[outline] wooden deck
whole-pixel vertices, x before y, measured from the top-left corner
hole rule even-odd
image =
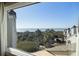
[[[40,50],[42,51],[38,51],[30,54],[32,54],[38,56],[54,56],[56,55],[52,54],[45,50]]]

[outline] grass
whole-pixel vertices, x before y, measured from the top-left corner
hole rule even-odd
[[[28,52],[36,52],[34,51],[38,50],[36,43],[32,41],[20,41],[18,42],[17,43],[17,48]]]

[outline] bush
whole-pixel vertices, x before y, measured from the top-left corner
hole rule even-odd
[[[21,41],[17,42],[17,48],[28,52],[34,52],[38,50],[39,49],[37,43],[36,43],[32,41]]]

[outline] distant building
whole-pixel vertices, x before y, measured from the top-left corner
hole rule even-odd
[[[75,37],[77,37],[78,31],[78,26],[73,25],[75,26],[72,27],[64,30],[64,39],[67,41],[71,41],[71,43],[75,43],[76,41],[74,38]],[[73,36],[73,39],[69,39],[72,37]]]

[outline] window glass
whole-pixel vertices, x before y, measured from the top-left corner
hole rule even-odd
[[[47,56],[52,55],[52,56],[55,55],[59,55],[63,56],[63,55],[67,56],[71,56],[74,52],[74,56],[76,52],[75,52],[76,50],[75,47],[76,49],[75,44],[76,46],[76,42],[75,40],[77,39],[68,39],[67,37],[68,33],[66,31],[66,34],[63,34],[65,29],[71,28],[75,23],[76,26],[77,20],[77,16],[79,15],[75,15],[79,13],[79,11],[78,13],[79,7],[76,7],[79,5],[78,3],[64,2],[66,3],[62,2],[42,2],[44,3],[40,3],[24,7],[17,9],[13,10],[16,12],[16,22],[17,38],[17,48],[25,51],[35,55],[45,55],[43,56],[49,55]],[[73,35],[69,32],[70,36],[68,37],[72,38],[71,36]]]

